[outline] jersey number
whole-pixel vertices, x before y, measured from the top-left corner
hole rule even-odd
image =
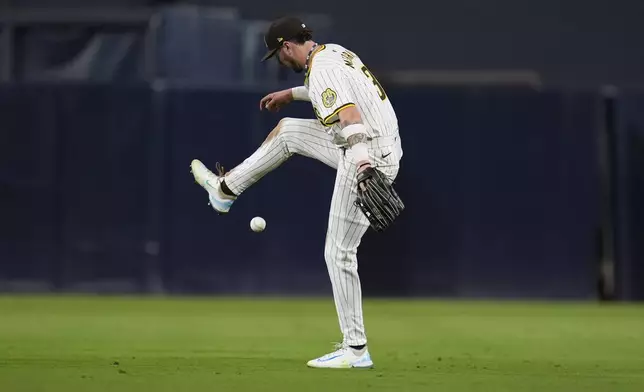
[[[365,65],[361,69],[364,74],[370,79],[372,80],[373,84],[377,87],[379,94],[380,99],[384,101],[385,100],[387,99],[387,96],[382,86],[368,69]]]

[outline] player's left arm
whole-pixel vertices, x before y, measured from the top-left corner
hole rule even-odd
[[[380,171],[371,165],[367,142],[368,136],[359,111],[355,105],[343,109],[338,113],[341,129],[340,133],[346,140],[354,158],[357,168],[357,193],[355,202],[369,221],[371,226],[377,231],[382,231],[391,225],[404,208],[404,204],[394,189],[388,178]]]
[[[338,113],[341,129],[340,134],[347,142],[349,148],[352,152],[354,157],[358,172],[360,172],[371,166],[367,142],[367,132],[359,111],[356,106],[350,106],[345,108]]]
[[[347,142],[349,148],[352,152],[359,172],[371,166],[367,143],[367,132],[359,110],[356,106],[356,100],[353,93],[352,82],[349,76],[343,70],[327,70],[323,69],[315,72],[310,79],[309,89],[311,93],[312,101],[321,121],[328,126],[340,122],[339,136],[343,137]]]

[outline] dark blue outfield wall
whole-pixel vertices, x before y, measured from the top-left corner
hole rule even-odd
[[[227,216],[217,216],[207,205],[207,193],[194,183],[188,167],[193,157],[212,165],[219,160],[229,169],[253,151],[282,116],[313,116],[307,103],[297,103],[278,115],[257,110],[261,93],[180,89],[154,92],[145,87],[7,85],[0,88],[0,199],[0,289],[164,291],[175,293],[331,294],[323,255],[324,237],[335,172],[320,163],[296,156],[245,193]],[[368,232],[358,256],[366,295],[424,295],[470,297],[531,297],[594,298],[598,271],[599,193],[597,137],[601,101],[594,95],[506,89],[422,89],[389,91],[398,114],[405,156],[397,186],[408,207],[396,226],[382,234]],[[258,214],[267,220],[267,230],[260,235],[249,231],[249,220]]]
[[[630,92],[617,99],[617,119],[615,151],[616,171],[615,169],[617,223],[616,228],[618,266],[617,277],[620,298],[644,300],[644,94]]]

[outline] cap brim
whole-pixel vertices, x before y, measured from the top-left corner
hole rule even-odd
[[[267,53],[264,56],[261,60],[261,62],[263,62],[269,59],[274,56],[277,51],[280,48],[276,48],[276,49],[271,50]]]

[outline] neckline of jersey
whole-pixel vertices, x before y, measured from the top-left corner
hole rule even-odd
[[[307,84],[310,72],[312,68],[313,60],[315,55],[326,48],[326,44],[322,44],[315,48],[314,49],[309,56],[308,61],[306,73],[305,78],[305,82],[304,80],[305,85]]]

